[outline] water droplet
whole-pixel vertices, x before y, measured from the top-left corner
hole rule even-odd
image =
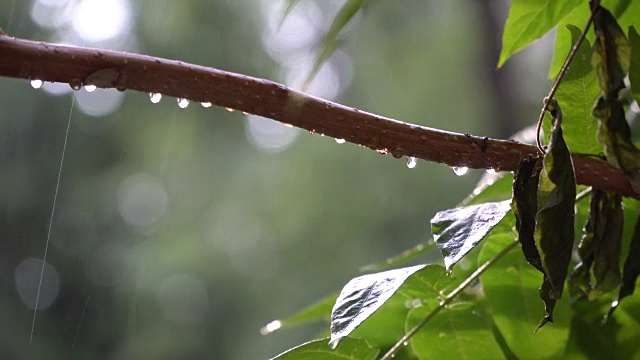
[[[335,142],[338,144],[343,144],[345,143],[345,139],[339,138],[335,138]]]
[[[404,341],[403,344],[405,346],[407,346],[409,344],[408,341]]]
[[[490,168],[486,170],[486,173],[490,175],[496,174],[496,173],[495,169],[491,168]]]
[[[375,151],[382,155],[386,155],[388,152],[389,151],[385,148],[380,148],[382,149],[378,149]]]
[[[468,171],[468,167],[452,167],[452,169],[457,176],[461,176],[465,175]]]
[[[406,163],[408,168],[411,169],[415,168],[417,164],[417,158],[415,157],[408,157],[407,159],[407,163]]]
[[[78,79],[73,79],[69,84],[69,85],[73,90],[77,91],[81,89],[82,87],[82,82]]]
[[[243,114],[246,115],[250,115],[250,113],[243,111]]]
[[[291,124],[287,123],[282,123],[285,127],[291,128],[295,127]]]
[[[31,86],[35,89],[39,89],[43,85],[43,81],[38,79],[35,79],[31,80]]]
[[[86,85],[85,88],[86,91],[90,93],[95,91],[98,88],[94,85]]]
[[[202,107],[207,108],[211,107],[212,105],[212,103],[210,102],[203,102],[201,103]]]
[[[267,335],[281,328],[282,327],[282,323],[280,320],[276,320],[269,323],[260,330],[261,335]]]
[[[162,94],[158,93],[149,93],[150,101],[155,104],[160,102],[162,97]]]
[[[189,100],[188,100],[184,98],[177,98],[177,102],[179,107],[182,108],[186,108],[189,104]]]
[[[331,339],[329,343],[329,348],[332,350],[334,350],[338,345],[344,337],[336,337],[338,338]]]
[[[235,112],[236,110],[232,108],[228,107],[226,107],[226,110],[230,112]]]

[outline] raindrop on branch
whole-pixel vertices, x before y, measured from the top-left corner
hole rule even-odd
[[[212,103],[208,102],[203,102],[201,103],[202,107],[207,108],[208,108],[212,106]]]
[[[228,107],[226,107],[226,110],[229,112],[235,112],[236,110],[232,108]]]
[[[30,81],[32,88],[37,89],[41,88],[43,84],[43,81],[38,79],[34,79]]]
[[[94,85],[86,85],[85,88],[86,91],[90,93],[95,91],[98,88]]]
[[[468,171],[468,167],[451,167],[451,168],[457,176],[461,176],[465,175]]]
[[[413,169],[414,168],[417,166],[417,158],[415,157],[408,157],[407,160],[406,164],[409,169]]]
[[[184,109],[185,108],[189,105],[189,101],[187,99],[183,98],[177,98],[177,102],[179,107]]]
[[[163,94],[157,93],[149,93],[150,101],[155,104],[159,103],[161,101],[162,95]]]
[[[81,81],[77,79],[74,79],[69,82],[69,86],[72,87],[70,88],[76,91],[80,90],[82,87],[82,83]]]
[[[492,168],[490,168],[486,170],[486,173],[490,175],[492,175],[496,174],[496,170]]]
[[[339,138],[335,138],[335,142],[338,144],[343,144],[345,143],[345,139]]]

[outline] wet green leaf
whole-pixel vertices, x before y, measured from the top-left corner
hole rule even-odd
[[[338,294],[334,293],[301,310],[295,314],[284,319],[275,320],[266,325],[261,329],[261,333],[264,335],[274,332],[274,331],[299,326],[308,323],[319,321],[324,321],[329,322],[332,308],[335,303]]]
[[[604,149],[596,140],[597,122],[593,120],[591,109],[600,92],[596,76],[591,67],[591,45],[586,39],[580,46],[572,63],[562,81],[554,97],[562,105],[563,116],[571,121],[566,121],[563,125],[565,140],[573,152],[580,153],[601,153]],[[571,43],[565,50],[568,55],[571,47],[577,42],[582,30],[572,25],[567,25],[566,29],[570,32],[571,36]],[[558,32],[566,32],[565,29],[558,29]]]
[[[514,0],[511,4],[509,15],[506,22],[502,42],[502,48],[498,65],[500,67],[504,64],[507,59],[517,52],[523,49],[549,31],[564,17],[571,12],[572,9],[585,2],[578,0],[552,1],[544,0]]]
[[[346,337],[390,299],[394,293],[398,290],[408,277],[425,267],[425,264],[411,267],[387,271],[380,273],[366,275],[355,278],[345,285],[337,299],[334,307],[332,311],[331,328],[331,344],[336,344]]]
[[[455,303],[443,310],[409,340],[409,344],[419,359],[500,359],[504,357],[493,335],[491,325],[485,310],[480,306],[480,302],[471,303],[467,302]],[[406,323],[406,331],[412,328],[428,315],[438,302],[434,301],[431,305],[414,308],[410,311]]]
[[[622,278],[622,283],[617,300],[613,303],[609,312],[609,317],[616,308],[621,300],[628,296],[633,294],[636,286],[636,282],[640,274],[640,216],[636,222],[630,245],[629,251],[624,264]]]
[[[384,348],[392,346],[404,333],[405,319],[410,309],[419,306],[423,306],[433,300],[439,298],[441,292],[447,292],[455,285],[453,277],[446,275],[443,267],[438,265],[429,265],[411,275],[407,279],[393,296],[381,307],[348,336],[366,338],[370,344]]]
[[[431,221],[431,228],[434,239],[444,258],[445,265],[448,270],[474,248],[491,230],[495,226],[506,216],[510,209],[510,200],[488,203],[446,210],[437,213]]]
[[[623,82],[628,71],[630,63],[631,48],[627,39],[624,33],[611,13],[601,6],[594,16],[593,22],[596,34],[596,39],[594,43],[592,58],[592,66],[598,77],[600,88],[605,99],[617,99],[619,90],[625,86]]]
[[[318,53],[308,77],[305,83],[305,87],[308,86],[327,60],[328,60],[335,51],[339,45],[339,35],[346,26],[360,10],[366,6],[369,0],[347,0],[336,15],[322,41],[318,46]]]
[[[379,349],[371,347],[365,340],[361,339],[345,338],[335,350],[330,349],[327,343],[327,339],[322,339],[311,341],[293,348],[273,358],[273,360],[339,360],[375,360],[379,352]]]
[[[537,158],[526,158],[521,163],[515,173],[513,184],[513,198],[511,206],[514,212],[516,220],[516,228],[518,231],[518,238],[526,260],[539,271],[544,273],[540,256],[535,243],[534,234],[536,222],[537,202],[537,190],[539,179],[539,170],[536,170]]]
[[[636,30],[634,26],[629,27],[628,37],[631,48],[631,57],[629,71],[629,78],[631,90],[634,97],[636,101],[640,103],[640,36]]]
[[[562,112],[556,101],[552,100],[549,106],[550,112],[554,119],[554,123],[547,152],[543,160],[543,168],[540,174],[537,199],[538,209],[536,218],[535,241],[541,260],[545,275],[540,293],[548,313],[541,322],[540,326],[553,321],[553,310],[555,301],[561,298],[569,264],[574,238],[574,207],[576,192],[575,177],[570,152],[563,138],[562,129]]]
[[[566,297],[557,302],[554,323],[540,330],[537,334],[533,334],[543,312],[538,294],[541,276],[540,272],[526,262],[521,253],[517,251],[512,251],[491,267],[481,276],[482,287],[491,311],[495,323],[509,349],[520,359],[561,359],[564,351],[569,334],[569,326],[571,319],[571,312],[569,302]],[[479,264],[483,263],[494,256],[513,240],[513,236],[509,233],[490,234],[483,244],[478,260]]]

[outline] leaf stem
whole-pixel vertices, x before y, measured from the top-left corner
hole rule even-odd
[[[409,339],[451,302],[459,295],[471,284],[477,280],[488,268],[497,262],[518,245],[519,241],[515,240],[493,257],[480,266],[475,272],[468,277],[440,302],[439,306],[434,309],[424,318],[404,335],[380,360],[388,360],[395,356],[395,355]]]
[[[595,1],[591,9],[591,13],[586,25],[585,26],[562,66],[560,71],[556,77],[548,94],[544,99],[542,108],[537,122],[536,131],[536,144],[539,152],[543,155],[547,152],[542,145],[540,138],[541,129],[545,113],[548,109],[549,105],[558,89],[559,86],[563,78],[566,74],[577,53],[579,48],[584,40],[589,29],[593,21],[594,16],[599,6],[599,1]]]

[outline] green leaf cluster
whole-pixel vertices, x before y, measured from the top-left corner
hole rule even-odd
[[[505,28],[499,65],[559,24],[556,59],[564,59],[571,48],[577,46],[576,53],[553,99],[549,99],[546,131],[550,139],[543,155],[523,159],[514,176],[500,174],[484,179],[460,207],[439,212],[430,222],[433,239],[388,260],[366,267],[366,271],[380,271],[420,256],[435,245],[441,252],[445,266],[426,264],[362,275],[348,282],[337,297],[333,295],[281,323],[282,327],[330,318],[330,337],[302,345],[280,355],[277,359],[377,358],[384,352],[383,359],[473,358],[501,359],[575,359],[613,356],[609,348],[622,358],[638,358],[640,353],[635,340],[640,332],[640,298],[632,296],[640,274],[640,231],[639,208],[635,201],[595,189],[578,189],[576,185],[571,153],[605,153],[608,161],[624,170],[634,182],[640,171],[640,154],[632,141],[625,114],[631,100],[638,99],[640,79],[640,36],[632,25],[640,26],[639,6],[630,1],[601,1],[613,11],[597,6],[593,19],[596,36],[590,36],[578,46],[583,31],[577,26],[588,22],[590,9],[584,1],[513,0]],[[347,1],[343,10],[348,16],[337,17],[328,36],[335,39],[339,31],[365,2]],[[585,192],[590,192],[591,202],[581,201]],[[625,97],[628,75],[631,98]],[[571,296],[563,296],[566,282]],[[629,28],[627,35],[619,24]],[[609,322],[601,326],[604,315]]]

